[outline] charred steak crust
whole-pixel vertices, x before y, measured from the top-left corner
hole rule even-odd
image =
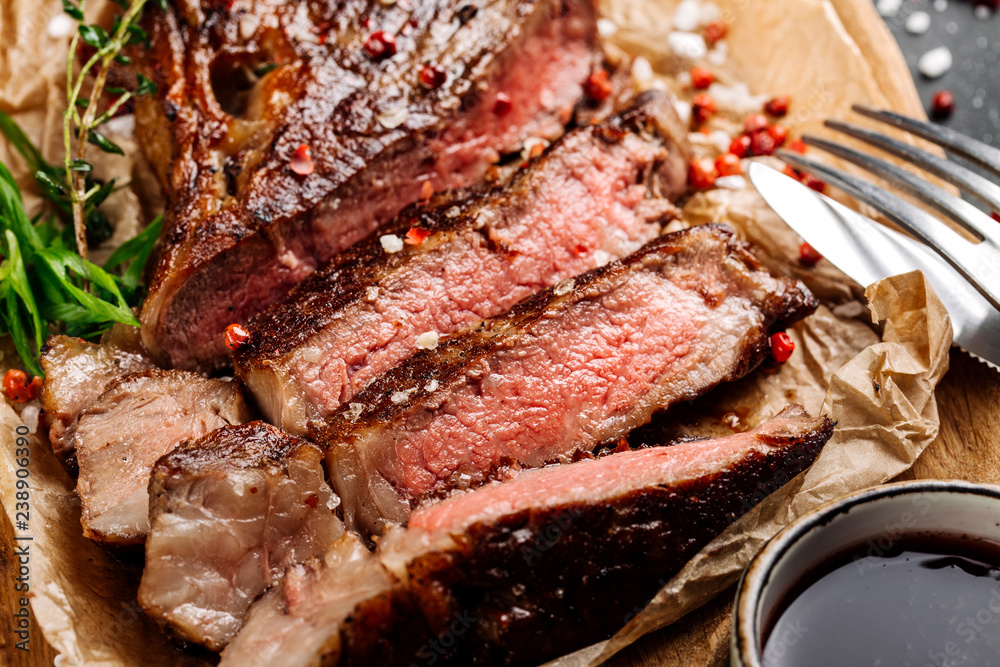
[[[410,561],[406,568],[407,591],[396,590],[359,607],[343,630],[345,653],[340,665],[409,665],[422,659],[432,640],[451,639],[433,645],[449,647],[440,664],[535,665],[610,637],[647,604],[653,597],[696,553],[742,515],[810,466],[833,432],[834,423],[826,418],[811,418],[795,406],[777,416],[792,427],[785,432],[769,433],[765,423],[756,442],[776,447],[758,447],[743,454],[738,461],[698,478],[631,490],[613,498],[522,511],[467,526],[452,535],[452,548],[441,550],[433,547]],[[431,636],[415,637],[411,627],[430,627]],[[462,619],[463,632],[454,633],[455,619]],[[702,442],[677,447],[697,448]]]
[[[343,525],[333,511],[338,501],[326,481],[322,466],[322,454],[315,445],[260,421],[220,428],[200,439],[184,443],[158,460],[149,481],[149,516],[151,531],[146,543],[146,565],[138,593],[139,603],[149,615],[177,637],[220,651],[238,631],[252,602],[265,590],[280,580],[287,568],[322,555],[330,544],[344,533]]]
[[[667,94],[653,92],[640,96],[631,107],[602,125],[573,130],[503,185],[435,197],[426,204],[413,205],[363,241],[335,257],[249,323],[251,342],[234,355],[236,369],[269,420],[295,433],[305,432],[306,420],[325,417],[373,379],[417,351],[417,338],[427,330],[442,335],[504,312],[521,299],[552,284],[628,254],[659,234],[661,223],[677,215],[670,201],[686,187],[686,149],[672,137],[673,106]],[[379,239],[387,235],[409,239],[408,234],[424,234],[419,244],[407,244],[400,252],[386,253]]]
[[[515,151],[530,135],[555,139],[571,116],[597,52],[596,9],[592,0],[488,0],[472,5],[436,0],[388,4],[375,0],[335,0],[256,3],[236,10],[214,0],[175,0],[167,11],[148,11],[145,21],[151,45],[136,54],[140,69],[158,83],[158,96],[138,103],[139,136],[167,182],[170,200],[162,247],[142,314],[143,340],[159,362],[190,369],[214,370],[228,363],[220,332],[231,322],[245,322],[332,255],[356,242],[419,196],[425,181],[438,190],[475,184],[499,152]],[[427,89],[418,78],[425,63],[440,67],[448,74],[442,87]],[[371,39],[375,32],[395,35],[395,52],[372,56]],[[304,158],[303,146],[309,157],[293,171],[291,160]]]

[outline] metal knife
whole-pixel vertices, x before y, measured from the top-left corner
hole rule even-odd
[[[954,344],[1000,372],[1000,312],[991,306],[980,293],[936,253],[919,242],[892,230],[814,191],[795,180],[765,165],[754,163],[749,168],[750,179],[763,198],[780,217],[806,241],[852,279],[865,286],[884,278],[918,269],[922,271],[949,312],[954,332]]]

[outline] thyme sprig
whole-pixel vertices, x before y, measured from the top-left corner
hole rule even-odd
[[[97,129],[109,120],[133,97],[155,92],[155,83],[138,73],[135,91],[106,87],[108,76],[114,63],[128,65],[131,59],[122,52],[126,46],[146,42],[148,35],[137,22],[148,0],[114,0],[125,12],[116,18],[110,32],[100,26],[83,23],[87,0],[62,0],[64,11],[81,24],[73,36],[67,57],[67,107],[64,113],[65,181],[68,185],[77,253],[84,259],[88,257],[87,220],[87,205],[92,199],[107,196],[97,183],[88,183],[87,175],[92,171],[92,166],[86,159],[87,145],[93,145],[107,153],[123,155],[123,150]],[[96,50],[76,72],[77,51],[81,41]],[[119,96],[101,112],[101,106],[105,91]],[[82,97],[84,85],[93,73],[93,83],[88,98]],[[59,189],[60,184],[54,181],[48,185]],[[164,5],[166,0],[158,0],[157,4]]]

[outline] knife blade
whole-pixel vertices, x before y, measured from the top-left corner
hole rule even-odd
[[[816,192],[793,179],[765,165],[754,163],[749,170],[750,180],[767,203],[801,237],[852,279],[865,286],[887,277],[919,269],[923,272],[948,311],[952,321],[955,345],[1000,372],[1000,313],[952,267],[926,246]]]

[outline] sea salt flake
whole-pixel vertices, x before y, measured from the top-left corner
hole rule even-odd
[[[717,178],[715,183],[718,187],[731,190],[741,190],[745,188],[747,184],[746,179],[740,175],[730,175]]]
[[[435,379],[431,379],[424,387],[425,392],[430,393],[436,391],[439,387],[439,382]]]
[[[407,107],[393,107],[381,113],[377,117],[378,122],[387,129],[396,129],[405,123],[408,119],[409,113]]]
[[[370,286],[366,288],[365,297],[366,301],[372,302],[378,299],[379,293],[379,288],[374,286]]]
[[[353,422],[359,419],[365,408],[365,405],[360,403],[355,403],[349,403],[348,410],[344,411],[344,416]]]
[[[49,22],[46,28],[46,32],[49,37],[53,39],[57,39],[64,38],[72,34],[75,28],[75,21],[65,13],[61,13],[54,16]]]
[[[402,251],[404,247],[404,242],[399,236],[392,234],[380,236],[380,242],[384,251],[390,254],[396,253]]]
[[[390,398],[393,403],[398,405],[407,402],[412,394],[417,391],[417,388],[410,388],[412,389],[397,391],[392,393]]]
[[[931,79],[939,78],[943,75],[951,68],[953,61],[951,52],[945,45],[937,48],[929,50],[921,56],[918,62],[918,70],[922,75]]]
[[[674,13],[673,22],[673,29],[681,31],[692,32],[698,29],[701,25],[701,9],[699,0],[684,0],[678,4]]]
[[[36,405],[28,404],[21,412],[21,420],[28,429],[29,433],[34,434],[38,427],[40,412],[40,408]]]
[[[602,38],[611,38],[618,30],[618,25],[612,20],[606,18],[602,18],[597,21],[598,32]]]
[[[303,360],[309,363],[314,363],[318,362],[322,359],[322,355],[321,351],[317,348],[313,347],[309,347],[303,351],[302,356]]]
[[[917,35],[924,34],[930,28],[931,22],[931,18],[928,13],[921,11],[916,11],[907,18],[905,24],[905,28],[909,33]]]
[[[699,60],[705,58],[708,51],[706,43],[703,36],[694,33],[674,31],[668,34],[667,39],[668,44],[671,50],[675,55],[692,60]]]
[[[881,16],[888,18],[893,17],[898,13],[902,5],[902,0],[878,0],[877,5],[877,10]]]
[[[438,348],[439,338],[439,334],[435,331],[428,331],[419,335],[416,340],[416,346],[420,349],[432,350]]]
[[[567,279],[557,283],[552,292],[557,296],[562,296],[572,291],[575,285],[575,279]]]

